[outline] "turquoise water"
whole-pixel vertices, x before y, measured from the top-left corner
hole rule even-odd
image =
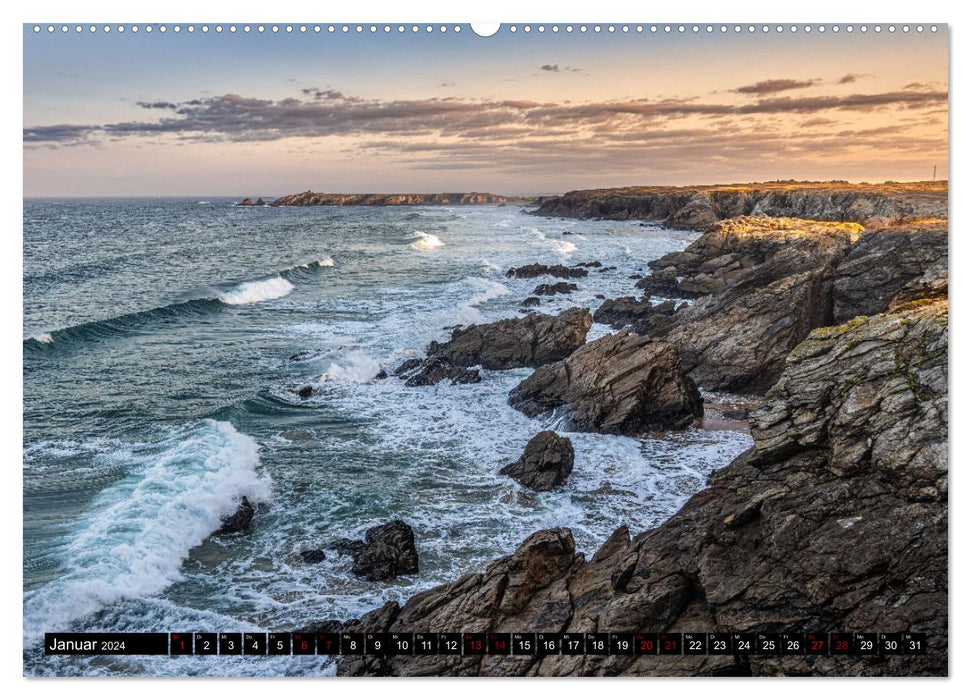
[[[567,487],[541,495],[525,491],[497,471],[518,456],[527,440],[550,421],[529,419],[506,405],[507,392],[530,371],[484,372],[482,384],[407,388],[398,379],[374,380],[381,368],[392,369],[455,325],[513,317],[539,280],[507,280],[505,269],[530,262],[567,263],[595,260],[618,269],[584,277],[572,297],[544,298],[543,312],[601,303],[594,297],[635,293],[630,274],[646,270],[646,262],[685,246],[697,235],[634,222],[565,221],[528,216],[516,207],[350,208],[236,208],[226,200],[26,200],[24,207],[24,662],[26,674],[327,674],[327,658],[207,659],[44,658],[38,651],[45,631],[209,631],[290,630],[312,621],[349,617],[448,580],[509,552],[530,533],[542,527],[571,526],[581,549],[589,553],[622,522],[640,531],[671,515],[711,472],[748,447],[749,437],[734,432],[695,430],[644,440],[570,433],[578,458]],[[359,581],[339,559],[304,565],[298,553],[392,518],[406,519],[417,531],[421,573],[382,584]],[[242,494],[262,502],[248,534],[234,537],[208,537]],[[294,392],[309,383],[318,389],[305,401]],[[595,324],[590,338],[610,331]]]

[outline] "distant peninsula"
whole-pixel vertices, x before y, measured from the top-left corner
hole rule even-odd
[[[488,193],[470,192],[419,194],[347,194],[319,193],[308,190],[302,193],[287,195],[270,202],[269,206],[418,206],[527,204],[536,201],[532,198],[512,197]],[[256,205],[250,200],[244,200],[239,205]]]

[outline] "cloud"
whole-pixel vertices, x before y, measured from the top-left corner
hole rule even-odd
[[[857,82],[860,78],[864,77],[864,74],[851,73],[846,74],[840,78],[837,82],[839,84],[848,84]]]
[[[761,95],[776,94],[780,92],[792,90],[808,88],[820,82],[820,79],[807,79],[803,80],[795,79],[768,79],[749,85],[739,87],[734,90],[736,93],[748,95]]]
[[[539,68],[542,71],[557,73],[562,72],[579,72],[583,69],[569,66],[561,66],[558,64],[544,64]]]
[[[176,109],[177,107],[176,103],[162,101],[154,102],[139,102],[134,103],[138,106],[147,109]]]
[[[886,110],[947,108],[948,92],[924,89],[841,96],[812,96],[804,97],[768,96],[741,103],[701,102],[694,98],[617,100],[586,102],[539,102],[531,100],[480,100],[443,97],[411,100],[378,100],[349,96],[337,90],[309,88],[300,91],[304,98],[268,99],[231,94],[190,100],[176,104],[163,101],[144,103],[167,106],[146,108],[162,110],[159,119],[83,125],[69,124],[34,126],[23,129],[24,143],[72,146],[106,138],[166,137],[183,142],[262,142],[286,139],[315,139],[329,137],[419,139],[492,143],[517,139],[581,139],[591,135],[622,135],[640,132],[663,133],[682,127],[686,118],[723,122],[730,140],[731,130],[747,125],[780,128],[766,121],[798,114],[804,123],[814,118],[827,119],[837,113],[859,113]]]

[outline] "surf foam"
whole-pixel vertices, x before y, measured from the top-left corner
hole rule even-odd
[[[286,296],[292,292],[294,285],[281,277],[276,277],[263,280],[243,283],[219,296],[219,301],[229,305],[240,305],[256,303]]]
[[[436,236],[416,229],[412,237],[416,239],[408,246],[414,250],[432,250],[443,246],[445,244]]]
[[[64,629],[74,620],[89,616],[118,601],[156,595],[181,578],[180,568],[190,551],[219,527],[223,517],[234,512],[242,495],[254,502],[270,500],[270,480],[257,474],[259,447],[253,439],[236,431],[229,422],[206,421],[180,430],[159,445],[160,450],[133,456],[134,469],[127,477],[100,493],[76,527],[73,537],[59,554],[65,571],[24,601],[24,634],[36,638],[46,631]]]

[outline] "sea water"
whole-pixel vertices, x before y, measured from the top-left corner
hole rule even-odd
[[[579,221],[533,217],[517,207],[237,208],[229,199],[27,200],[24,205],[24,670],[28,675],[205,674],[258,675],[332,673],[327,657],[209,658],[43,657],[44,631],[289,631],[320,620],[346,619],[452,579],[510,551],[541,527],[569,527],[588,556],[620,524],[640,532],[666,519],[718,469],[751,444],[744,433],[693,429],[640,439],[566,432],[576,451],[575,470],[562,488],[535,494],[498,473],[538,430],[560,427],[550,418],[531,419],[507,406],[507,394],[531,370],[483,371],[480,384],[408,388],[398,378],[376,379],[457,326],[516,316],[539,280],[507,279],[506,269],[533,262],[568,265],[599,260],[570,296],[544,297],[539,312],[555,313],[576,305],[595,308],[606,298],[638,294],[631,276],[647,272],[647,262],[684,247],[698,235],[638,222]],[[339,556],[309,565],[298,554],[394,518],[415,527],[421,572],[385,583],[354,578]],[[248,533],[209,537],[242,496],[260,504]],[[596,323],[588,338],[612,332]],[[310,384],[315,393],[304,400],[296,392]]]

